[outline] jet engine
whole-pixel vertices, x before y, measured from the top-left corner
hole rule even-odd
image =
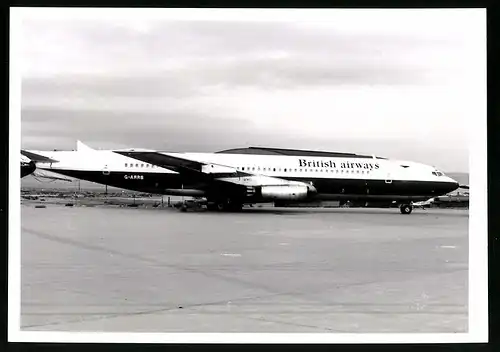
[[[262,198],[272,200],[301,200],[307,198],[308,194],[308,187],[305,185],[272,185],[268,186],[261,186],[261,194]]]

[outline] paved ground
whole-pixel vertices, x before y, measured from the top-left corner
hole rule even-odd
[[[468,212],[464,210],[416,210],[410,215],[401,215],[397,209],[248,209],[240,213],[178,212],[172,209],[153,209],[98,207],[66,207],[52,203],[39,210],[29,203],[22,206],[22,277],[21,322],[23,330],[135,332],[466,332],[468,317]]]

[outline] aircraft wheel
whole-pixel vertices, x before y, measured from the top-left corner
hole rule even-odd
[[[232,211],[241,211],[243,204],[235,202],[229,202],[227,205],[227,210]]]
[[[207,204],[207,210],[212,211],[226,212],[229,211],[238,211],[242,209],[243,205],[242,203],[228,199],[224,200],[208,201]]]
[[[410,204],[404,204],[400,205],[400,210],[402,214],[410,214],[412,212],[413,208]]]
[[[228,200],[226,201],[220,201],[216,202],[211,206],[207,206],[207,209],[212,210],[224,212],[231,211],[237,211],[241,210],[243,205],[241,203],[230,201],[232,200]]]
[[[222,212],[227,210],[227,204],[223,202],[219,201],[215,202],[208,202],[207,206],[207,210],[210,211]]]

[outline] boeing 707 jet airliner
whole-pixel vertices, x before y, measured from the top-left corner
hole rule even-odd
[[[363,201],[386,201],[399,203],[401,214],[409,214],[412,210],[412,203],[446,194],[458,188],[457,182],[432,166],[414,162],[394,160],[376,156],[346,153],[257,147],[232,149],[214,153],[175,153],[141,149],[113,150],[95,150],[78,141],[76,151],[48,151],[22,150],[21,154],[31,160],[22,164],[22,177],[38,169],[46,170],[67,176],[125,189],[158,194],[203,197],[207,199],[209,210],[240,210],[243,205],[264,202],[311,202],[320,200]]]

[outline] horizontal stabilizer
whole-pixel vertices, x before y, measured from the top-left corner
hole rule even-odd
[[[31,160],[35,162],[50,163],[56,163],[59,161],[44,156],[42,155],[31,152],[25,150],[21,150],[21,154],[27,157]]]
[[[50,180],[57,180],[69,182],[72,182],[73,180],[69,178],[64,177],[48,171],[46,170],[36,170],[36,171],[32,173],[32,176],[36,178],[40,178]]]

